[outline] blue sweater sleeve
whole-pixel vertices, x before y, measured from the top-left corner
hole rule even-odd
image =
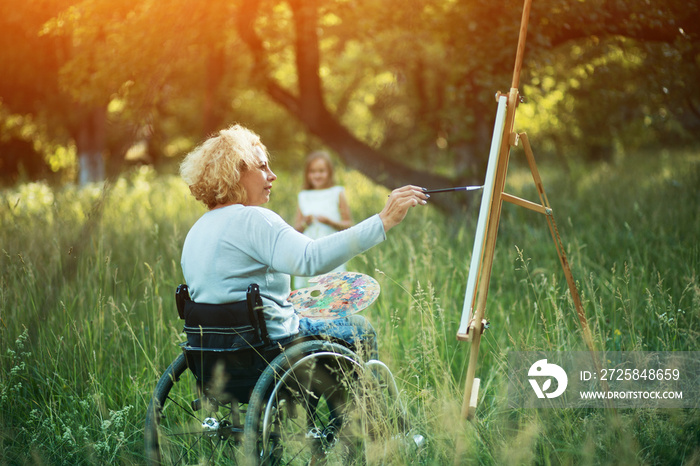
[[[266,239],[262,238],[264,243],[273,246],[268,249],[268,257],[262,258],[273,270],[291,275],[306,276],[318,275],[330,271],[359,254],[384,241],[386,237],[382,222],[377,214],[345,230],[314,240],[298,232],[290,226],[275,213],[266,209],[260,209],[267,221],[270,228]]]

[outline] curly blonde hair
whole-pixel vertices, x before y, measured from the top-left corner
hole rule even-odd
[[[261,149],[267,157],[267,150],[256,133],[242,126],[236,124],[209,138],[185,157],[180,166],[180,174],[182,178],[188,185],[193,196],[211,209],[220,204],[237,203],[243,203],[248,199],[244,188],[240,184],[241,173],[246,169],[255,166],[258,162],[257,148]]]

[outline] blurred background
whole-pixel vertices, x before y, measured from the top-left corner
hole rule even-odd
[[[20,2],[3,0],[0,4],[0,173],[3,184],[44,179],[56,184],[93,182],[116,176],[130,166],[147,164],[166,172],[210,133],[236,122],[258,131],[271,152],[277,169],[296,167],[308,150],[325,147],[346,165],[391,188],[409,181],[431,187],[482,182],[495,114],[495,92],[509,91],[523,5],[519,0],[289,0],[29,0]],[[594,161],[629,163],[639,151],[663,151],[700,146],[700,2],[673,0],[661,2],[630,0],[536,0],[532,6],[520,91],[527,100],[519,110],[516,130],[528,130],[539,158],[548,158],[566,171],[575,163]],[[453,207],[435,199],[444,211]]]
[[[355,221],[380,211],[390,189],[408,182],[432,188],[483,183],[496,109],[495,93],[510,91],[523,4],[517,0],[0,0],[0,464],[144,464],[143,429],[146,408],[158,380],[185,340],[175,307],[174,289],[183,279],[179,263],[184,236],[203,211],[176,173],[183,156],[213,132],[238,122],[261,134],[278,176],[269,207],[291,222],[302,183],[303,157],[312,150],[327,149],[337,162],[336,181],[345,187]],[[515,130],[529,135],[598,351],[698,351],[700,342],[700,0],[533,0],[519,90],[525,99],[516,112]],[[690,409],[515,409],[508,403],[508,354],[513,351],[573,351],[586,349],[552,240],[543,217],[514,206],[504,208],[486,309],[491,326],[482,339],[477,376],[482,380],[476,423],[466,423],[460,415],[468,348],[456,340],[477,216],[479,194],[435,194],[426,208],[415,209],[385,243],[350,261],[349,269],[375,276],[383,290],[376,303],[364,312],[379,333],[380,357],[393,369],[414,428],[428,438],[428,446],[418,454],[379,437],[366,464],[398,465],[513,464],[639,465],[700,464],[700,417],[697,405]],[[506,191],[527,199],[538,198],[529,170],[518,147],[513,150]]]

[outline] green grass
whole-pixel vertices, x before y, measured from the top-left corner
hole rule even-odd
[[[43,184],[26,184],[0,192],[0,464],[143,464],[143,426],[147,403],[161,373],[178,353],[182,334],[174,303],[174,287],[183,281],[178,261],[185,234],[203,211],[177,177],[156,175],[145,167],[117,180],[106,189],[51,188]],[[348,268],[373,275],[383,287],[376,305],[364,312],[379,332],[381,358],[393,369],[415,427],[426,434],[428,445],[418,456],[379,457],[376,462],[400,464],[692,464],[700,463],[700,414],[697,409],[619,410],[616,417],[604,409],[525,410],[508,408],[505,363],[509,351],[540,350],[557,351],[586,350],[545,220],[539,215],[511,205],[504,206],[487,307],[491,327],[482,338],[478,373],[482,383],[476,424],[467,423],[459,416],[469,346],[454,339],[460,317],[477,214],[476,208],[460,217],[446,218],[430,207],[413,209],[405,223],[390,232],[388,241],[351,261]],[[700,158],[696,153],[632,158],[613,166],[580,167],[568,175],[544,169],[542,175],[599,350],[698,351],[700,323]],[[380,210],[388,193],[356,173],[340,171],[340,182],[345,185],[356,221]],[[300,175],[280,174],[270,207],[292,221]],[[535,200],[535,190],[513,154],[507,191]]]

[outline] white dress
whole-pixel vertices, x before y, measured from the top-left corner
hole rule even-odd
[[[298,205],[301,212],[304,216],[324,216],[335,222],[340,222],[342,219],[340,209],[340,196],[344,191],[344,187],[340,186],[335,186],[325,189],[314,189],[301,191],[298,195]],[[315,239],[327,236],[338,231],[334,228],[314,219],[309,226],[305,229],[303,233],[310,238]],[[308,278],[307,277],[294,277],[294,289],[304,288],[308,286]],[[345,263],[332,271],[346,271]]]

